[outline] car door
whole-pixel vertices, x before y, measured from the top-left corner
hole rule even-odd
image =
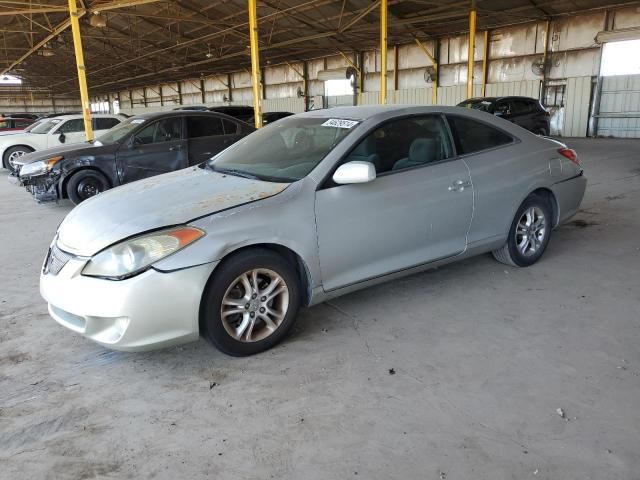
[[[510,148],[517,140],[507,132],[495,126],[464,116],[446,114],[456,143],[456,151],[461,155],[469,169],[474,188],[474,214],[468,237],[469,244],[503,236],[511,221],[514,207],[513,199],[522,197],[522,188],[523,170]],[[535,162],[529,162],[532,169],[537,169],[539,164]]]
[[[47,147],[57,146],[63,144],[70,144],[82,142],[86,139],[84,128],[84,120],[81,118],[76,118],[74,119],[69,119],[63,122],[47,136]]]
[[[377,178],[369,183],[360,184],[336,185],[330,181],[316,192],[315,208],[320,265],[324,290],[329,291],[461,253],[466,249],[466,238],[473,210],[473,190],[468,170],[464,162],[454,156],[448,131],[442,117],[438,114],[410,117],[388,122],[367,135],[340,163],[363,159],[376,165]]]
[[[186,115],[186,127],[188,142],[188,157],[189,165],[194,165],[202,162],[212,157],[232,144],[237,140],[238,124],[229,120],[219,117],[211,115]]]
[[[117,170],[122,184],[187,167],[187,161],[186,142],[183,138],[183,116],[173,116],[168,118],[159,119],[145,124],[131,136],[129,140],[123,143],[116,153]]]

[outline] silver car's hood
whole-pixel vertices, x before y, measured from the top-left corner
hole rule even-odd
[[[61,248],[77,255],[91,256],[106,247],[132,235],[154,229],[188,222],[192,219],[274,195],[284,190],[290,184],[266,182],[229,175],[225,175],[197,167],[193,167],[131,183],[103,193],[84,202],[70,212],[59,227],[58,241]]]

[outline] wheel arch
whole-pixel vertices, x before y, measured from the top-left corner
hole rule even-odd
[[[66,189],[68,182],[72,176],[81,171],[88,170],[94,171],[100,173],[106,178],[110,188],[114,187],[109,175],[101,169],[95,166],[91,165],[78,165],[67,171],[63,171],[63,176],[58,182],[58,192],[59,198],[68,198],[67,194]]]
[[[541,187],[534,190],[525,197],[525,199],[532,195],[537,195],[547,199],[552,211],[552,215],[553,225],[554,229],[558,224],[559,218],[559,209],[558,202],[554,194],[551,189],[545,187]]]
[[[32,152],[36,151],[36,149],[26,143],[21,143],[19,144],[11,145],[5,148],[2,152],[2,164],[4,168],[8,168],[8,164],[7,151],[13,148],[18,147],[24,147],[28,149]]]
[[[302,295],[301,302],[304,307],[310,305],[312,294],[312,279],[310,271],[306,262],[299,254],[289,247],[281,244],[268,242],[263,242],[246,245],[243,245],[229,251],[221,258],[218,264],[211,274],[202,295],[199,310],[202,313],[203,304],[205,297],[204,293],[208,290],[208,286],[215,276],[221,264],[229,260],[236,255],[249,250],[262,249],[273,251],[291,262],[294,266],[300,282],[300,290]],[[199,315],[199,327],[201,332],[203,328],[202,321],[202,315]]]

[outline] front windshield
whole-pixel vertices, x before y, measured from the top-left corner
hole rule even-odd
[[[99,142],[104,145],[116,143],[123,139],[143,122],[144,122],[144,119],[132,117],[124,121],[112,128],[96,139]]]
[[[45,120],[39,120],[28,126],[24,129],[24,132],[30,132],[42,123]]]
[[[345,119],[288,117],[259,130],[244,138],[208,161],[206,165],[216,171],[272,181],[291,182],[299,180],[309,174],[332,149],[351,132],[358,122]]]
[[[490,112],[491,110],[492,102],[485,100],[470,100],[461,103],[457,106],[460,106],[466,108],[478,110],[486,112]]]
[[[37,126],[30,130],[30,133],[37,134],[45,134],[49,132],[57,125],[63,120],[55,118],[53,119],[46,120],[39,124]]]

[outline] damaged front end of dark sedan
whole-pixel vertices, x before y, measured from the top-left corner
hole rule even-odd
[[[59,190],[59,186],[62,175],[62,170],[59,165],[63,157],[61,156],[54,156],[50,158],[16,166],[16,178],[15,183],[25,187],[28,192],[32,194],[34,198],[38,203],[54,202],[60,198]]]

